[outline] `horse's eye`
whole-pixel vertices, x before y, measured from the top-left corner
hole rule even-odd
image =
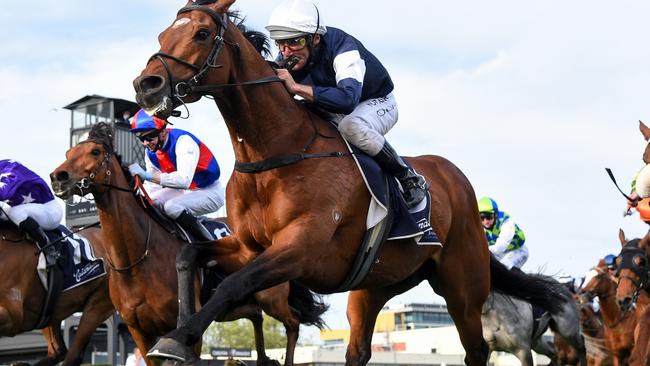
[[[91,154],[95,156],[99,156],[101,155],[101,151],[98,149],[92,149]]]
[[[195,40],[198,41],[204,41],[208,39],[210,37],[211,33],[208,29],[199,29],[201,30],[197,31],[194,37]]]

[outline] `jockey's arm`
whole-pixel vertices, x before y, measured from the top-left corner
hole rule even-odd
[[[146,154],[144,155],[145,161],[145,171],[152,173],[152,181],[144,180],[143,185],[147,193],[151,194],[163,188],[159,184],[161,171],[152,163],[148,155]]]
[[[189,189],[191,184],[199,161],[200,153],[200,149],[197,143],[188,135],[183,135],[178,138],[175,149],[176,157],[176,171],[168,173],[160,173],[160,186],[181,189]]]
[[[495,254],[502,254],[506,252],[516,233],[516,225],[512,219],[508,219],[502,224],[501,231],[494,245],[489,246],[490,251]]]

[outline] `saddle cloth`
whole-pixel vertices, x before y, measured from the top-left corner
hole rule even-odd
[[[387,215],[390,208],[394,213],[394,222],[389,232],[387,240],[392,240],[412,238],[420,245],[442,245],[437,235],[433,230],[429,221],[431,209],[431,199],[428,193],[425,200],[421,201],[417,206],[409,209],[402,198],[399,184],[396,178],[388,179],[388,186],[384,185],[383,172],[375,160],[346,141],[348,147],[361,173],[365,183],[371,195],[369,210],[365,229],[370,229],[382,221]],[[386,191],[390,191],[390,196],[397,199],[391,199],[391,202],[385,202]]]
[[[66,226],[60,225],[57,229],[46,232],[49,238],[51,243],[56,241],[65,236],[60,242],[55,244],[61,254],[61,258],[57,262],[64,275],[63,291],[68,290],[105,275],[106,273],[102,258],[97,258],[88,239],[70,231]],[[41,252],[39,256],[37,267],[37,272],[44,287],[47,289],[47,272],[45,255]]]

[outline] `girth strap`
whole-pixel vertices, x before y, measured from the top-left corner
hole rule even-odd
[[[345,152],[327,152],[323,153],[298,153],[274,157],[254,162],[235,162],[234,169],[239,172],[246,173],[256,173],[290,165],[305,159],[314,158],[339,157],[351,155],[351,153]]]

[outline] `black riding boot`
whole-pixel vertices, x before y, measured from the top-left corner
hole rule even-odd
[[[203,241],[210,241],[214,240],[212,236],[208,230],[201,224],[197,218],[186,210],[184,210],[175,220],[185,229],[197,239]]]
[[[42,249],[44,254],[45,254],[47,266],[54,265],[60,257],[61,255],[58,250],[55,246],[49,246],[49,239],[46,234],[37,222],[33,218],[29,217],[23,221],[19,225],[20,229],[24,231],[31,239],[35,241],[40,249]]]
[[[396,177],[399,181],[403,190],[403,197],[408,207],[414,207],[425,198],[426,193],[429,186],[425,179],[408,166],[387,141],[386,141],[378,154],[373,157],[383,170]]]

